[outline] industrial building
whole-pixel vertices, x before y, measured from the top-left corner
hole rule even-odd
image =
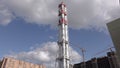
[[[118,19],[117,19],[107,24],[108,28],[109,31],[112,39],[117,53],[119,60],[120,63],[120,18]]]
[[[73,68],[119,68],[119,64],[118,64],[115,52],[109,52],[108,51],[107,56],[102,57],[98,58],[94,58],[83,63],[83,62],[76,64],[74,64]]]
[[[27,62],[19,60],[17,60],[13,58],[4,58],[0,63],[0,68],[47,68],[43,65],[40,65]]]

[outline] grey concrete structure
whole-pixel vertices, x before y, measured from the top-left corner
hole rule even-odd
[[[98,58],[94,58],[90,61],[92,61],[92,67],[94,68],[98,68],[97,59]]]
[[[107,24],[108,28],[109,31],[112,39],[117,53],[119,60],[120,63],[120,18],[118,19],[117,19]]]
[[[108,52],[107,54],[109,62],[111,68],[120,68],[117,60],[117,57],[114,52]]]

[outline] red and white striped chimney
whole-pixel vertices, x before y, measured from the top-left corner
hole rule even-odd
[[[59,29],[59,38],[58,42],[59,48],[59,56],[58,60],[59,68],[69,68],[69,60],[70,62],[69,55],[69,45],[68,32],[68,26],[67,13],[66,4],[65,6],[64,2],[61,2],[61,4],[59,4],[58,9],[59,7],[59,12],[58,17],[59,15],[59,21],[58,25]]]

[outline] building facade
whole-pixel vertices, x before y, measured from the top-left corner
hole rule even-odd
[[[107,24],[108,29],[110,33],[111,37],[115,47],[119,60],[120,63],[120,18],[118,19],[117,19]]]
[[[119,63],[118,65],[117,60],[115,52],[109,52],[108,51],[107,56],[99,58],[94,58],[90,60],[85,62],[85,66],[83,66],[84,63],[83,62],[76,64],[74,64],[73,68],[119,68]]]
[[[27,62],[21,61],[22,60],[17,60],[13,58],[4,58],[1,62],[1,67],[0,68],[46,68],[44,65],[40,65]]]

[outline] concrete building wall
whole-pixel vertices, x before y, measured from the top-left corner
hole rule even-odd
[[[2,63],[1,64],[1,68],[47,68],[43,65],[39,65],[31,63],[18,60],[11,58],[4,58]]]
[[[113,68],[120,68],[119,65],[118,60],[117,62],[117,57],[115,52],[108,52],[107,54],[109,61],[110,67]]]
[[[110,66],[109,58],[107,57],[101,57],[103,58],[98,58],[97,60],[98,68],[115,68]],[[112,60],[111,62],[113,62]]]
[[[92,68],[92,61],[88,61],[87,63],[86,61],[86,68]]]
[[[115,52],[109,52],[108,51],[107,56],[98,58],[94,58],[90,60],[85,62],[86,65],[85,68],[120,68],[118,65],[117,61],[115,60],[117,60]],[[82,65],[84,63],[79,63],[77,64],[76,64],[72,67],[75,68],[83,68]]]
[[[120,63],[120,18],[118,19],[113,21],[107,24],[108,28],[109,31],[112,39],[117,52],[117,53],[119,60]]]

